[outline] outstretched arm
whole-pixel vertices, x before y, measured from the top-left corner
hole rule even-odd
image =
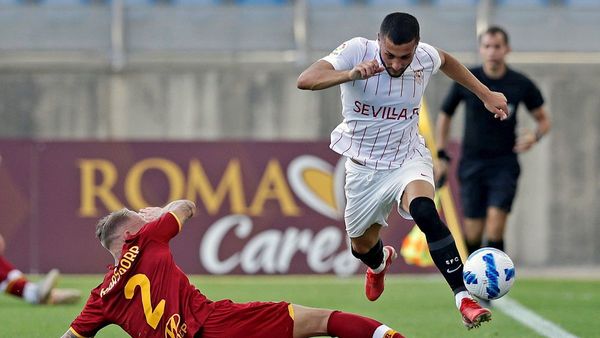
[[[297,82],[297,88],[305,90],[319,90],[329,88],[343,83],[360,79],[366,79],[385,70],[382,66],[378,64],[377,60],[371,60],[360,63],[350,70],[336,70],[331,63],[323,60],[319,60],[311,65],[303,72],[299,75]]]
[[[169,212],[173,212],[177,217],[182,224],[190,218],[194,216],[196,208],[194,202],[187,200],[177,200],[171,202],[162,208],[156,207],[150,207],[144,208],[139,211],[140,216],[147,222],[153,221],[157,219],[165,213]]]
[[[503,120],[508,117],[508,109],[506,97],[501,93],[491,91],[474,76],[467,68],[451,55],[444,51],[438,49],[441,60],[441,65],[440,69],[450,78],[462,85],[476,95],[484,104],[486,108],[497,118]]]

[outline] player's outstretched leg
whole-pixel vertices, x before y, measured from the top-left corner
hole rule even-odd
[[[378,269],[374,269],[368,268],[366,274],[365,290],[366,296],[370,301],[374,301],[378,299],[384,290],[384,286],[385,274],[387,271],[393,260],[397,258],[397,254],[394,248],[390,246],[384,246],[383,250],[384,254],[383,262]]]
[[[71,289],[56,288],[52,289],[48,298],[45,304],[52,305],[56,305],[71,304],[75,303],[79,301],[81,297],[81,291],[76,289]]]
[[[294,338],[319,336],[326,335],[341,338],[355,338],[359,337],[378,338],[404,338],[401,334],[387,326],[373,319],[350,313],[314,308],[310,308],[293,304],[294,316]]]
[[[36,303],[43,304],[47,303],[49,298],[50,298],[51,292],[54,288],[58,280],[60,274],[58,269],[52,269],[45,275],[43,279],[35,283],[37,287],[36,293],[37,297]]]
[[[4,291],[17,297],[23,298],[26,302],[34,304],[42,304],[46,303],[50,296],[50,294],[56,283],[59,276],[58,270],[54,269],[49,272],[43,279],[35,283],[30,282],[21,271],[17,270],[11,263],[7,261],[4,257],[0,256],[0,291]]]
[[[420,228],[426,236],[430,253],[435,264],[446,280],[455,295],[456,305],[460,312],[464,323],[469,329],[478,327],[483,322],[491,320],[491,312],[487,309],[480,306],[471,296],[466,290],[463,279],[463,265],[453,237],[447,227],[441,220],[436,210],[434,202],[430,198],[424,197],[417,197],[411,201],[409,208],[411,215]]]

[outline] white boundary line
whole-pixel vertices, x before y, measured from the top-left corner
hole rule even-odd
[[[494,301],[492,301],[493,307],[498,309],[505,314],[545,337],[554,338],[578,338],[578,337],[568,332],[556,324],[550,321],[545,319],[534,312],[528,309],[516,301],[508,297],[504,297]]]

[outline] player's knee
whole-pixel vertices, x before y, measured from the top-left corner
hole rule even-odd
[[[433,200],[427,197],[417,197],[411,201],[409,207],[409,211],[411,215],[419,227],[426,235],[432,232],[436,232],[439,227],[443,225],[439,216]]]

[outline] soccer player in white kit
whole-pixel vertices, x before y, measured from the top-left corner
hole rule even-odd
[[[452,235],[440,218],[433,201],[434,189],[432,157],[418,130],[420,102],[431,76],[440,69],[449,77],[476,94],[495,117],[502,119],[507,117],[507,101],[503,94],[491,91],[471,74],[461,63],[447,53],[420,41],[418,20],[410,14],[396,12],[385,16],[376,41],[358,37],[345,42],[328,55],[312,64],[299,77],[297,83],[299,89],[318,90],[340,85],[344,120],[332,131],[330,148],[347,158],[345,192],[347,200],[345,214],[346,229],[351,241],[353,255],[368,265],[365,290],[367,298],[372,301],[377,300],[384,290],[384,274],[397,255],[393,246],[384,246],[379,235],[381,228],[387,226],[386,220],[394,204],[398,204],[398,211],[405,219],[414,219],[426,236],[432,258],[454,293],[456,302],[464,323],[469,329],[491,319],[491,312],[473,300],[464,286],[462,262]]]

